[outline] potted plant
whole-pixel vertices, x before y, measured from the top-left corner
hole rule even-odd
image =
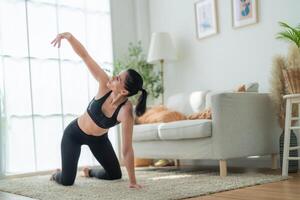
[[[279,22],[279,25],[285,29],[278,33],[276,38],[278,39],[285,40],[292,43],[289,49],[287,57],[280,56],[276,56],[273,60],[272,74],[271,83],[271,97],[276,107],[279,124],[283,131],[280,137],[280,142],[279,140],[280,148],[280,162],[282,166],[283,144],[284,132],[285,110],[285,103],[283,99],[283,96],[290,93],[300,93],[300,85],[299,78],[296,77],[300,75],[300,53],[299,49],[300,45],[300,26],[296,27],[292,27],[287,24],[283,22]],[[289,172],[297,172],[298,168],[298,161],[293,161],[289,161]],[[294,132],[291,130],[290,146],[297,146],[297,138]],[[298,114],[298,108],[296,104],[292,109],[293,115]],[[292,150],[289,155],[297,157],[298,155],[298,150]]]

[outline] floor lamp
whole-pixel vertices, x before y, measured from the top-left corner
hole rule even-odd
[[[164,105],[164,66],[163,66],[166,61],[173,61],[177,59],[177,56],[175,46],[173,45],[171,37],[169,33],[163,32],[156,32],[152,34],[151,39],[148,55],[147,62],[151,64],[155,64],[160,63],[161,69],[161,76],[163,92],[162,95],[162,105]],[[153,165],[158,166],[166,166],[168,165],[172,162],[166,159],[160,159]],[[175,160],[176,166],[179,166],[179,160]]]
[[[173,45],[171,37],[169,33],[165,32],[154,32],[151,37],[151,40],[148,55],[147,62],[151,64],[155,64],[160,63],[161,69],[161,75],[163,91],[162,96],[162,105],[164,105],[164,66],[163,66],[166,61],[173,61],[177,60],[177,56],[175,46]]]

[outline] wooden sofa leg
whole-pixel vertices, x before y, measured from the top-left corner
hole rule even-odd
[[[225,160],[219,160],[220,174],[221,177],[226,177],[227,175],[227,161]]]
[[[270,169],[278,169],[277,159],[278,155],[279,154],[274,154],[276,153],[272,154],[271,153],[272,164],[272,168]]]
[[[180,160],[179,159],[175,159],[175,165],[176,167],[180,167]]]

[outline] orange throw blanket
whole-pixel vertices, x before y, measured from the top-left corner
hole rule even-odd
[[[136,119],[136,124],[159,123],[157,122],[169,122],[174,121],[183,120],[187,119],[185,115],[179,112],[170,110],[167,108],[163,106],[156,106],[152,108],[151,108],[145,112],[145,114],[137,118]]]
[[[205,110],[198,113],[194,113],[190,115],[187,116],[187,119],[193,120],[196,119],[212,119],[211,109],[209,108],[207,109],[205,109]]]

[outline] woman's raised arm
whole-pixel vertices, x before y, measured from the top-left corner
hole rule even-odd
[[[64,32],[57,35],[56,38],[50,43],[54,46],[58,45],[58,48],[60,48],[61,42],[62,39],[66,39],[71,45],[74,51],[80,56],[87,66],[89,70],[102,87],[106,87],[106,83],[108,82],[109,78],[105,71],[98,65],[94,59],[90,56],[85,48],[72,34],[68,32]]]

